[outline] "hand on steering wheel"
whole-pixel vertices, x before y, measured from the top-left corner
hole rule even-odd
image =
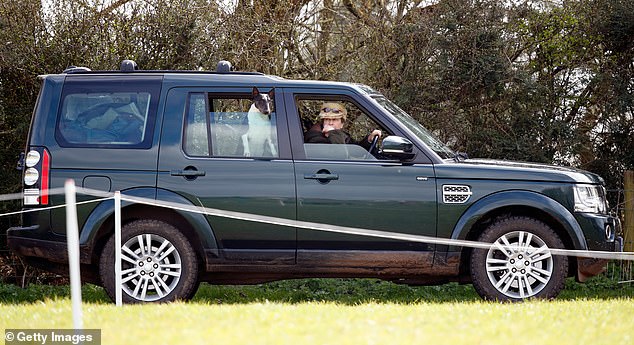
[[[368,150],[369,153],[373,155],[374,155],[374,151],[377,149],[377,145],[379,137],[380,137],[379,135],[375,135],[372,141],[371,145]]]

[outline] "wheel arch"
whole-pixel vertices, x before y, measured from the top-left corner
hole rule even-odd
[[[480,200],[469,208],[461,217],[452,231],[451,239],[455,239],[476,241],[481,233],[498,218],[508,216],[524,216],[540,220],[553,229],[560,238],[567,249],[587,249],[587,244],[580,226],[571,213],[558,202],[542,194],[526,191],[509,191],[494,194]],[[469,260],[472,248],[463,247],[457,250],[461,252],[460,275],[469,275]],[[570,260],[569,275],[573,275],[577,272],[576,260]]]
[[[137,219],[153,219],[163,221],[175,227],[181,231],[192,245],[201,263],[206,260],[208,252],[218,254],[218,246],[213,230],[203,214],[195,213],[152,205],[122,202],[121,220],[122,226]],[[114,233],[114,201],[110,199],[102,202],[93,210],[82,228],[80,242],[90,248],[90,263],[97,263],[108,237]],[[151,189],[136,189],[124,191],[125,195],[155,199],[189,205],[193,205],[190,201],[179,195],[168,191]]]

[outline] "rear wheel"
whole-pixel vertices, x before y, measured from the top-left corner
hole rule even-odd
[[[195,294],[198,283],[198,266],[195,252],[187,239],[178,229],[167,223],[155,220],[139,220],[126,224],[122,229],[122,277],[123,301],[127,303],[152,302],[164,302],[190,299]],[[114,265],[115,261],[114,246],[114,235],[108,241],[101,255],[100,262],[100,274],[104,288],[111,299],[115,300],[115,280]]]
[[[506,217],[496,221],[485,230],[477,240],[481,242],[493,243],[490,249],[474,249],[471,256],[470,268],[473,284],[477,292],[484,298],[489,300],[510,301],[518,301],[528,298],[543,298],[548,299],[556,297],[563,288],[568,269],[568,258],[564,256],[551,254],[550,248],[563,248],[563,242],[550,227],[541,221],[527,217]]]

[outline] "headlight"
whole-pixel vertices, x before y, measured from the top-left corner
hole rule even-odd
[[[574,208],[575,212],[594,213],[607,214],[607,204],[605,196],[605,191],[602,186],[592,185],[574,185],[574,199],[575,203]]]

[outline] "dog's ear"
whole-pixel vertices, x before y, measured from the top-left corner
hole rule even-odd
[[[259,89],[258,91],[257,87],[253,87],[252,94],[253,97],[257,96],[258,94],[259,96]]]
[[[274,89],[271,89],[268,94],[271,99],[274,99]]]

